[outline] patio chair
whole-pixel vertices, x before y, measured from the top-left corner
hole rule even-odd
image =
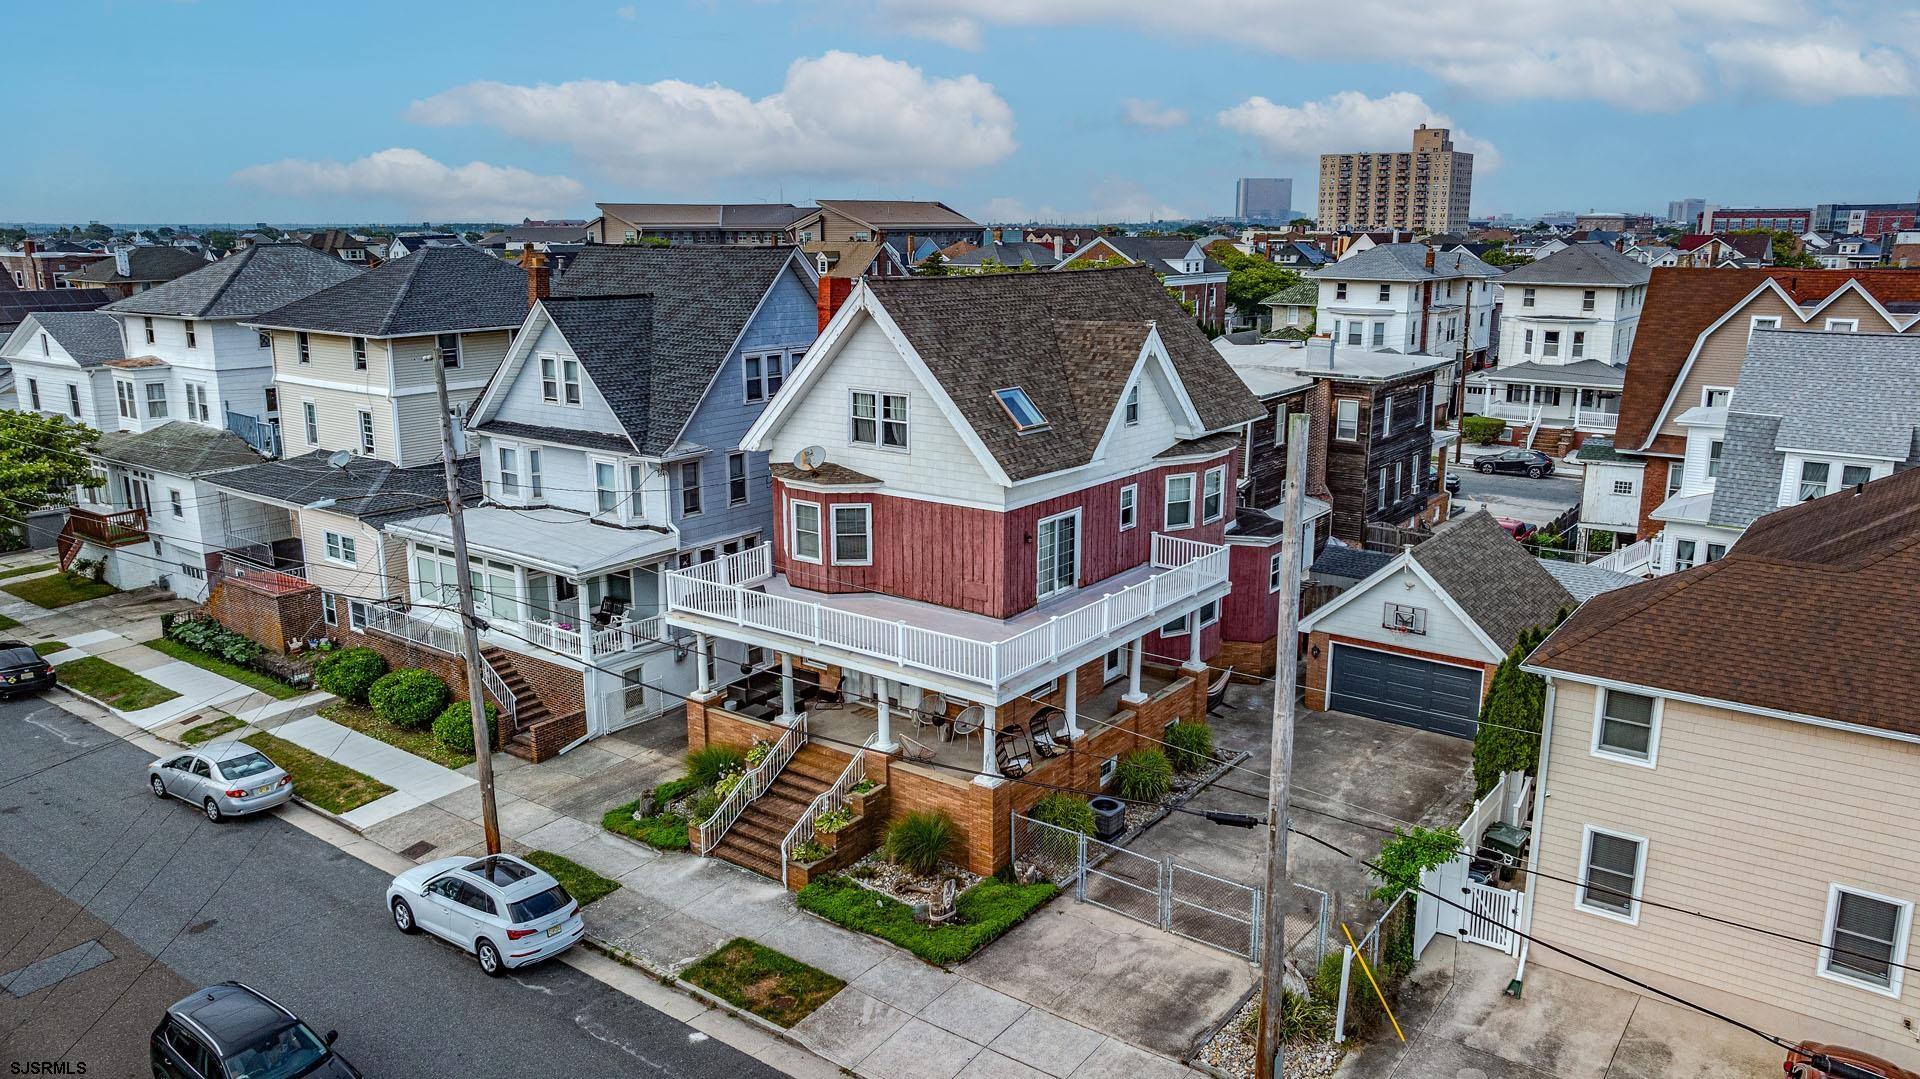
[[[1064,720],[1064,712],[1056,708],[1048,707],[1037,712],[1029,722],[1029,740],[1035,755],[1041,758],[1053,758],[1062,755],[1065,751],[1057,740],[1052,728],[1055,722]]]
[[[984,719],[984,710],[978,705],[968,705],[948,723],[943,733],[943,740],[950,742],[957,738],[965,739],[979,733]]]
[[[1209,685],[1206,695],[1206,713],[1211,714],[1224,703],[1227,690],[1234,672],[1234,667],[1228,667]]]
[[[899,744],[899,753],[902,759],[909,761],[927,762],[935,759],[935,750],[928,746],[909,736],[896,732],[895,736]]]
[[[1015,732],[1024,735],[1023,729],[1016,725],[1004,731],[996,732],[994,743],[995,760],[1000,775],[1010,778],[1018,778],[1027,774],[1032,769],[1032,759],[1030,754],[1020,754],[1015,739]]]

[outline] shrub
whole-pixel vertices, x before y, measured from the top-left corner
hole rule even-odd
[[[791,854],[793,861],[804,864],[810,864],[823,860],[832,853],[826,846],[817,840],[809,839],[795,846]]]
[[[450,749],[469,753],[474,751],[471,712],[469,701],[456,701],[446,706],[433,721],[432,730],[437,740]],[[486,702],[484,706],[490,747],[498,745],[498,708],[491,702]]]
[[[652,813],[657,814],[663,811],[667,806],[702,786],[694,776],[684,776],[659,785],[650,792],[651,801],[650,806]]]
[[[919,811],[908,814],[890,828],[886,834],[883,846],[884,856],[890,861],[923,875],[930,875],[937,871],[940,863],[958,848],[959,840],[953,820],[946,813],[935,811]]]
[[[852,793],[864,795],[876,789],[877,785],[871,779],[863,778],[851,787]]]
[[[1181,722],[1173,725],[1166,735],[1167,753],[1175,770],[1185,773],[1196,772],[1210,766],[1213,762],[1214,741],[1210,726],[1202,722]]]
[[[688,775],[698,780],[700,786],[713,785],[726,771],[738,772],[744,770],[745,756],[738,748],[724,745],[709,744],[688,753],[687,761]]]
[[[1120,797],[1127,800],[1152,802],[1162,799],[1171,788],[1172,768],[1165,754],[1155,747],[1129,753],[1118,762],[1115,773],[1115,786]]]
[[[710,791],[694,802],[691,808],[692,819],[699,822],[704,822],[710,819],[719,809],[722,802],[722,796]]]
[[[1095,830],[1095,818],[1087,799],[1064,792],[1051,792],[1040,798],[1029,811],[1027,815],[1033,819],[1062,828],[1091,835]]]
[[[447,705],[449,693],[446,683],[430,672],[417,667],[394,671],[376,680],[366,695],[369,703],[378,718],[396,726],[410,729],[424,727],[433,722]]]
[[[1462,432],[1467,441],[1482,445],[1490,444],[1498,439],[1507,426],[1506,421],[1498,417],[1469,415],[1462,419]]]
[[[260,645],[240,634],[229,630],[211,618],[179,618],[171,621],[164,631],[165,637],[234,664],[245,665],[253,663],[263,650]]]
[[[919,925],[908,905],[863,887],[842,875],[830,875],[812,881],[795,896],[799,907],[850,929],[874,935],[904,948],[929,963],[944,965],[960,962],[1013,927],[1058,892],[1053,883],[1011,884],[989,878],[956,896],[954,920],[939,926]]]
[[[713,784],[713,794],[724,801],[739,785],[744,777],[744,773],[735,771],[724,774]]]
[[[854,819],[850,810],[843,808],[837,808],[820,813],[814,820],[815,831],[822,834],[834,834],[851,825]]]
[[[644,799],[639,799],[608,811],[603,817],[602,824],[605,829],[663,850],[680,851],[689,849],[688,822],[684,816],[672,813],[659,813],[637,818],[633,815],[642,808]]]
[[[771,742],[763,739],[757,739],[750,745],[745,755],[745,763],[749,768],[756,767],[771,753],[773,746]]]
[[[1396,827],[1392,838],[1385,842],[1375,863],[1378,868],[1374,875],[1381,881],[1381,886],[1374,891],[1374,898],[1380,902],[1390,904],[1407,891],[1416,888],[1423,873],[1453,860],[1461,851],[1462,841],[1457,832],[1451,829],[1414,826],[1407,830]]]
[[[389,671],[389,663],[380,653],[370,647],[354,647],[333,652],[319,663],[316,673],[316,683],[323,689],[345,700],[360,704],[368,704],[368,694],[375,682]]]

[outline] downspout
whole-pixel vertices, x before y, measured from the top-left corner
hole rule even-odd
[[[1522,940],[1515,973],[1506,991],[1507,995],[1518,997],[1521,992],[1529,951],[1535,902],[1536,872],[1540,861],[1542,841],[1541,828],[1543,821],[1555,710],[1555,681],[1547,676],[1543,707],[1541,742],[1530,825],[1531,831],[1527,864],[1527,897],[1524,907],[1521,930],[1526,935]]]

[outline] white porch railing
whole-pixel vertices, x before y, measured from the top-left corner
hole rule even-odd
[[[992,687],[1086,644],[1107,639],[1114,631],[1165,610],[1227,580],[1229,555],[1227,547],[1155,534],[1151,566],[1159,571],[1138,583],[997,642],[962,637],[841,610],[828,604],[770,595],[749,587],[771,576],[770,550],[764,546],[696,567],[665,573],[668,609],[854,652]]]
[[[655,646],[667,638],[664,617],[655,616],[647,619],[616,622],[606,627],[593,629],[591,639],[592,654],[596,657],[642,650]]]
[[[406,611],[386,606],[372,606],[368,616],[367,628],[375,632],[450,655],[459,655],[461,648],[458,631],[452,627],[414,617]]]
[[[1576,426],[1583,428],[1605,431],[1612,431],[1617,427],[1618,411],[1579,409],[1576,414]]]
[[[781,881],[784,886],[788,881],[788,868],[795,848],[815,837],[815,821],[821,814],[844,807],[847,794],[865,777],[864,768],[865,747],[855,752],[850,762],[829,788],[814,799],[782,840],[781,849]],[[872,744],[878,737],[877,733],[868,737],[867,744]]]
[[[493,696],[499,707],[499,712],[506,722],[502,724],[502,730],[517,730],[517,699],[491,664],[483,658],[479,665],[483,686]]]
[[[1647,573],[1652,569],[1655,555],[1655,544],[1649,540],[1640,540],[1620,548],[1591,563],[1594,567],[1635,575]]]
[[[761,763],[747,772],[729,793],[712,816],[698,825],[698,854],[707,855],[737,820],[748,804],[765,792],[792,757],[807,741],[806,719],[804,713],[795,719]]]
[[[541,620],[529,620],[521,624],[521,634],[528,644],[575,657],[582,656],[582,635],[577,623],[564,624]]]

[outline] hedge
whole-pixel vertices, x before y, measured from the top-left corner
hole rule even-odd
[[[437,675],[420,668],[408,668],[395,671],[381,677],[372,686],[367,694],[368,703],[379,718],[396,726],[409,729],[425,727],[434,721],[446,706],[450,694],[447,686]]]
[[[368,647],[356,647],[334,651],[321,660],[316,670],[316,682],[321,688],[338,697],[360,704],[368,704],[368,694],[372,687],[390,669],[387,660],[377,651]]]
[[[470,753],[474,751],[470,702],[462,700],[448,704],[433,721],[432,730],[437,740],[449,748],[461,752]],[[499,742],[498,723],[498,708],[493,702],[486,702],[484,706],[490,746],[497,746]]]

